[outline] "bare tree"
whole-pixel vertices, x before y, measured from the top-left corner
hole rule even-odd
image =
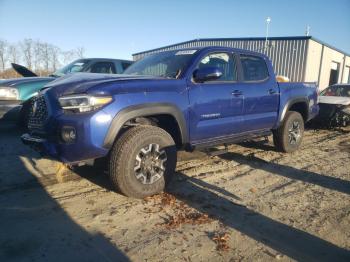
[[[20,59],[20,54],[18,49],[16,45],[11,44],[10,46],[9,44],[8,51],[8,60],[12,63],[18,63]]]
[[[84,58],[85,48],[83,47],[77,47],[79,48],[75,48],[77,49],[75,50],[77,58]]]
[[[57,70],[62,63],[66,64],[76,59],[84,57],[85,47],[80,47],[66,51],[62,51],[60,48],[49,43],[43,42],[39,40],[32,40],[31,38],[27,38],[17,43],[9,43],[5,40],[0,39],[0,77],[10,77],[7,73],[4,75],[3,71],[7,72],[5,68],[6,68],[8,62],[15,63],[22,63],[31,70],[35,70],[40,75],[44,75],[49,74]]]
[[[52,71],[56,71],[58,68],[60,64],[59,57],[59,55],[61,52],[59,48],[53,45],[50,45],[50,55],[51,67]]]
[[[0,38],[0,67],[3,72],[5,69],[6,64],[7,60],[7,42],[5,40],[1,40]]]
[[[39,75],[41,75],[41,71],[42,57],[42,51],[43,53],[42,47],[43,43],[42,43],[38,40],[33,42],[33,66],[35,71],[39,73]]]
[[[44,72],[49,72],[50,66],[50,59],[51,61],[50,54],[50,45],[47,43],[42,43],[41,48],[42,48],[41,53],[41,58],[43,65],[43,69],[46,71]]]
[[[25,39],[20,43],[20,44],[23,54],[24,59],[26,66],[30,69],[32,69],[33,57],[33,40],[29,38]]]
[[[77,56],[75,50],[71,50],[69,51],[64,51],[62,52],[63,60],[63,64],[67,64],[71,62],[75,59],[77,58]]]

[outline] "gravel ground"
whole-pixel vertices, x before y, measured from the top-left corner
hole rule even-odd
[[[103,171],[90,167],[83,167],[71,172],[65,172],[57,162],[41,158],[37,153],[22,145],[19,139],[20,132],[7,125],[0,123],[0,261],[198,261],[269,261],[273,260],[288,261],[350,261],[350,128],[339,130],[306,130],[302,148],[293,154],[283,154],[275,151],[271,142],[257,141],[230,146],[228,152],[219,156],[209,157],[202,153],[180,153],[176,176],[168,192],[142,200],[129,199],[114,192],[110,187],[107,175]]]

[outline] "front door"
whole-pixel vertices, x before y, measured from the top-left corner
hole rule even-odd
[[[237,69],[234,57],[231,53],[221,52],[216,52],[204,56],[200,61],[197,68],[210,67],[218,67],[224,73],[219,79],[202,83],[196,83],[192,81],[189,85],[190,117],[190,138],[192,143],[196,144],[203,140],[210,138],[219,138],[241,132],[243,120],[242,116],[243,108],[243,98],[241,86],[237,82]]]

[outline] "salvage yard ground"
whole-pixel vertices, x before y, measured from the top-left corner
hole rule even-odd
[[[141,200],[128,199],[112,191],[106,173],[91,167],[82,167],[69,175],[64,175],[56,162],[43,159],[37,153],[22,145],[19,139],[20,131],[14,131],[12,126],[0,125],[0,261],[177,261],[270,261],[274,259],[281,261],[299,260],[306,261],[350,261],[350,128],[338,130],[307,130],[301,150],[291,154],[283,154],[275,151],[271,143],[264,143],[260,141],[230,146],[229,152],[220,156],[209,157],[202,153],[180,153],[176,177],[168,193]],[[59,183],[55,173],[61,173]]]

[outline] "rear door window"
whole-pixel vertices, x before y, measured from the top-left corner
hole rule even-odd
[[[268,79],[269,75],[267,66],[265,60],[260,57],[256,56],[246,55],[241,55],[240,58],[242,67],[243,75],[243,80],[246,81],[262,81]]]

